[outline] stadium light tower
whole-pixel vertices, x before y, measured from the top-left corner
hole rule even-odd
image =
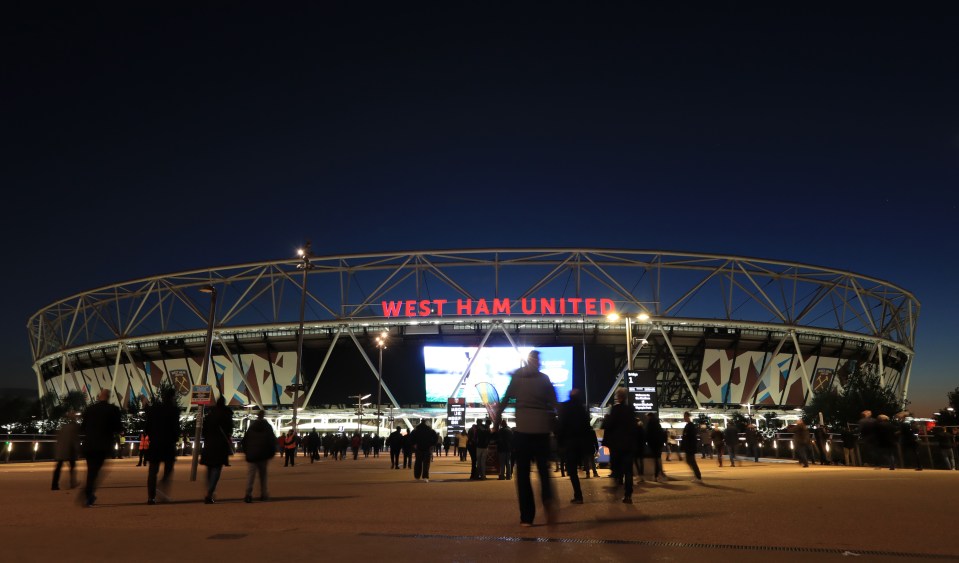
[[[376,346],[379,350],[379,364],[377,378],[378,378],[377,399],[376,405],[377,427],[377,433],[381,432],[381,415],[383,414],[381,411],[381,402],[383,367],[383,351],[386,347],[387,341],[389,334],[388,330],[384,329],[381,334],[376,337]]]
[[[217,294],[216,289],[213,285],[208,285],[200,288],[200,291],[210,295],[210,306],[203,363],[199,385],[205,385],[212,353],[212,336],[215,319],[216,298]],[[202,428],[205,408],[205,404],[201,403],[198,407],[195,424],[195,438],[193,448],[190,480],[195,482],[197,471],[202,433]]]
[[[299,326],[297,344],[297,362],[295,378],[293,385],[293,399],[292,426],[295,433],[297,428],[297,406],[300,388],[303,386],[302,379],[302,361],[303,351],[305,307],[307,291],[307,277],[308,273],[313,267],[311,259],[314,256],[311,249],[311,241],[307,240],[303,248],[298,249],[297,253],[301,260],[297,266],[303,273],[301,288],[301,299],[299,311]]]

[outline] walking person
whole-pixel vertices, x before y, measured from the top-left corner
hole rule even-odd
[[[78,422],[79,414],[75,411],[71,411],[67,414],[66,421],[58,430],[55,447],[55,455],[56,463],[53,474],[51,490],[60,490],[60,480],[61,470],[64,463],[69,464],[69,488],[75,488],[78,483],[76,476],[76,462],[79,456],[80,444],[80,426]]]
[[[697,443],[699,434],[699,430],[696,424],[692,422],[690,413],[687,411],[683,414],[685,425],[681,439],[681,446],[682,450],[685,454],[687,464],[694,473],[694,480],[698,482],[702,482],[702,476],[696,460],[696,454],[699,448]]]
[[[93,506],[96,501],[96,491],[99,474],[114,444],[114,436],[122,430],[122,425],[120,409],[116,406],[109,403],[111,393],[110,389],[102,389],[98,396],[98,401],[86,408],[83,413],[80,429],[83,436],[82,448],[87,466],[87,477],[84,492],[85,497],[84,502],[87,507]]]
[[[633,482],[632,472],[637,441],[638,428],[634,410],[631,405],[627,405],[627,389],[623,387],[618,387],[615,392],[615,403],[611,408],[604,422],[604,445],[610,448],[611,453],[610,460],[611,467],[615,465],[616,480],[612,488],[617,490],[622,484],[624,487],[624,495],[621,502],[628,504],[632,504]]]
[[[177,440],[180,434],[179,409],[174,388],[166,387],[162,392],[159,402],[150,407],[147,412],[146,423],[146,430],[150,440],[148,478],[147,482],[148,494],[148,504],[155,505],[158,493],[163,501],[170,501],[169,490],[175,465]],[[165,468],[158,488],[157,478],[161,462]]]
[[[429,470],[431,462],[432,450],[437,441],[438,434],[426,423],[426,419],[421,419],[420,423],[411,431],[409,438],[412,445],[415,451],[415,461],[413,471],[414,479],[419,480],[422,478],[424,482],[429,482]]]
[[[800,419],[796,425],[793,437],[794,449],[799,459],[799,463],[804,467],[808,467],[808,462],[810,443],[810,435],[809,430],[804,421]]]
[[[725,436],[722,430],[716,424],[710,434],[713,449],[718,459],[718,463],[719,467],[723,467],[723,456],[725,452]]]
[[[586,453],[584,466],[586,471],[586,478],[589,479],[592,472],[592,477],[599,477],[596,465],[596,455],[599,450],[599,441],[595,429],[590,426],[587,438],[587,443],[588,445]]]
[[[570,391],[569,400],[560,404],[558,412],[557,437],[559,447],[565,456],[561,461],[564,465],[573,489],[573,497],[570,502],[574,504],[583,504],[583,496],[579,479],[578,472],[588,447],[588,438],[590,427],[589,418],[581,390],[575,388]]]
[[[402,444],[404,438],[401,431],[401,427],[397,426],[394,432],[390,433],[386,441],[386,444],[389,450],[391,466],[391,469],[400,469],[399,463]]]
[[[739,441],[738,430],[735,422],[730,421],[727,425],[724,431],[724,439],[726,450],[728,454],[731,467],[735,467],[736,457],[736,447]]]
[[[456,452],[459,456],[460,461],[466,461],[467,455],[467,451],[468,437],[465,431],[460,431],[456,438]]]
[[[534,350],[528,354],[526,365],[515,371],[497,409],[495,420],[501,420],[503,411],[511,400],[515,398],[516,423],[513,435],[514,450],[516,457],[517,492],[521,526],[526,527],[532,526],[535,517],[536,505],[530,478],[531,465],[535,461],[541,485],[541,497],[547,524],[552,524],[555,516],[554,496],[549,472],[550,434],[555,424],[556,396],[555,390],[547,375],[540,371],[540,356],[538,351]]]
[[[654,412],[647,413],[647,421],[645,431],[646,447],[648,448],[654,464],[654,482],[665,482],[665,475],[662,464],[662,451],[666,441],[666,434],[661,425],[658,415]]]
[[[199,463],[207,467],[207,492],[203,503],[210,504],[216,503],[214,497],[217,485],[220,478],[223,466],[228,464],[229,458],[232,453],[233,411],[225,403],[225,398],[221,395],[217,400],[215,406],[211,409],[204,422],[203,431],[204,442]]]
[[[245,458],[248,463],[246,487],[245,491],[244,502],[249,503],[253,502],[252,493],[256,476],[259,475],[260,483],[260,500],[265,501],[269,499],[268,482],[268,463],[276,453],[277,438],[271,425],[265,419],[265,411],[258,410],[256,419],[251,423],[244,436],[242,442]]]

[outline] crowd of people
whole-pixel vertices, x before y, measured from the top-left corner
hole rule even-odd
[[[586,479],[599,477],[596,464],[600,441],[579,388],[571,391],[568,401],[558,404],[553,386],[539,368],[539,355],[533,350],[520,370],[515,371],[503,398],[488,418],[478,420],[468,429],[442,436],[424,419],[407,433],[400,425],[385,438],[375,434],[319,433],[314,429],[302,436],[292,429],[278,436],[260,409],[238,444],[248,465],[244,502],[252,503],[254,486],[259,478],[259,500],[269,500],[268,471],[271,459],[281,452],[285,467],[293,467],[300,452],[313,463],[325,457],[337,461],[375,457],[384,449],[389,453],[391,470],[410,469],[415,481],[429,482],[431,461],[437,456],[452,456],[470,465],[470,480],[486,480],[489,474],[501,480],[516,480],[520,525],[532,526],[537,511],[530,475],[534,466],[540,478],[540,499],[547,524],[554,520],[557,503],[550,469],[569,479],[573,505],[585,503],[580,474]],[[631,504],[635,484],[645,482],[648,467],[655,482],[667,481],[662,459],[686,461],[696,483],[703,482],[697,460],[716,458],[720,468],[726,459],[732,468],[744,458],[759,462],[764,438],[754,424],[712,426],[686,412],[680,437],[662,424],[655,412],[639,417],[627,400],[626,388],[616,389],[614,404],[602,421],[602,445],[609,450],[610,490],[625,504]],[[797,462],[805,468],[814,463],[896,468],[909,466],[920,472],[927,466],[921,454],[919,437],[926,429],[907,419],[906,413],[874,416],[867,409],[857,423],[835,433],[821,423],[811,428],[802,420],[786,429]],[[81,413],[71,412],[58,432],[52,490],[59,490],[63,465],[68,465],[70,488],[79,486],[75,466],[82,450],[87,466],[86,482],[79,500],[86,506],[94,506],[100,472],[107,458],[118,451],[116,436],[122,434],[120,409],[110,403],[110,390],[102,390],[97,400]],[[147,466],[147,504],[170,501],[170,484],[183,440],[174,390],[168,387],[146,412],[137,466]],[[205,416],[199,462],[206,467],[206,504],[215,504],[218,481],[234,452],[234,415],[221,396]],[[929,437],[926,461],[956,471],[957,429],[934,427]],[[515,405],[515,427],[511,427],[501,415],[509,404]]]

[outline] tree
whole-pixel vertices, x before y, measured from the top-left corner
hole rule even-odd
[[[873,364],[859,364],[849,376],[843,390],[829,389],[815,394],[810,402],[803,410],[805,420],[818,420],[818,414],[822,412],[824,421],[827,425],[835,427],[859,420],[862,411],[870,409],[875,417],[882,413],[892,417],[905,406],[899,400],[892,389],[881,385],[877,366]]]

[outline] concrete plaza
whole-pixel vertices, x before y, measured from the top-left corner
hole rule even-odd
[[[859,561],[959,561],[955,514],[959,501],[959,471],[918,471],[750,462],[719,468],[715,460],[699,460],[705,483],[693,483],[685,462],[664,462],[669,482],[637,484],[632,505],[621,504],[619,496],[608,491],[608,471],[600,470],[601,478],[581,479],[586,503],[572,506],[569,481],[553,472],[560,508],[556,524],[546,526],[539,508],[534,528],[520,528],[514,481],[469,481],[469,466],[451,455],[434,460],[429,483],[413,481],[411,470],[389,470],[389,456],[355,460],[325,458],[314,464],[299,456],[295,467],[285,467],[278,456],[270,465],[270,502],[242,503],[247,464],[239,456],[223,473],[214,506],[202,503],[205,468],[199,467],[197,482],[189,482],[191,458],[178,458],[170,503],[146,505],[146,469],[130,459],[108,461],[95,507],[85,508],[77,504],[78,490],[50,491],[51,461],[0,465],[0,552],[4,561],[195,561],[217,557],[224,559],[441,561],[738,561],[836,561],[859,557]]]

